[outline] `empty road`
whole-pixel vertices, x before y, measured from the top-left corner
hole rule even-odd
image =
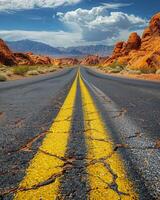
[[[120,78],[98,73],[90,68],[80,67],[76,67],[63,70],[63,71],[39,77],[10,82],[0,83],[0,195],[0,199],[8,200],[12,199],[17,200],[58,200],[62,199],[69,200],[137,200],[160,200],[160,83],[156,82]]]

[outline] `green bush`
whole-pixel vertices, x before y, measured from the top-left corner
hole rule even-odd
[[[3,82],[1,81],[6,81],[7,79],[5,75],[1,74],[0,75],[0,81]]]
[[[18,75],[22,75],[22,76],[26,74],[29,70],[29,66],[17,66],[13,68],[13,73]]]

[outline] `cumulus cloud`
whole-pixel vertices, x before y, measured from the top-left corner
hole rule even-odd
[[[131,4],[119,4],[121,3],[112,4],[104,3],[97,7],[94,7],[90,9],[85,9],[79,8],[75,10],[66,12],[58,12],[56,15],[60,21],[69,27],[70,32],[60,31],[57,32],[53,31],[33,31],[11,30],[12,31],[4,30],[0,30],[0,37],[6,40],[20,40],[27,39],[44,42],[53,46],[59,46],[63,47],[83,45],[98,44],[112,44],[116,41],[121,39],[126,40],[131,31],[135,31],[141,33],[144,28],[148,22],[147,20],[135,15],[117,11],[117,9],[123,6],[128,6]],[[18,9],[22,9],[26,6],[27,9],[35,7],[52,7],[62,5],[77,3],[81,0],[44,0],[22,0],[24,1],[16,0],[0,0],[0,10],[2,10],[3,2],[15,2],[19,3]],[[7,10],[9,5],[5,5]],[[10,10],[12,6],[12,10],[14,5],[10,6]],[[37,20],[39,18],[34,18]],[[21,4],[23,1],[23,5]]]
[[[64,13],[61,12],[57,13],[57,15],[61,21],[69,26],[74,26],[81,30],[82,36],[84,40],[91,41],[101,41],[110,38],[114,37],[113,38],[117,37],[117,39],[120,35],[120,32],[124,30],[125,29],[129,31],[134,30],[141,29],[146,26],[147,22],[148,21],[132,14],[128,14],[123,12],[119,12],[115,11],[109,12],[109,9],[114,8],[114,9],[119,7],[123,5],[121,4],[105,4],[103,5],[98,7],[94,7],[90,10],[86,9],[82,9],[80,8],[73,11],[71,11]]]
[[[31,9],[36,8],[52,8],[64,5],[70,5],[75,4],[80,2],[82,0],[0,0],[0,11],[15,10]]]

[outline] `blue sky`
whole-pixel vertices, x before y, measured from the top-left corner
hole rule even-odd
[[[111,0],[113,1],[105,0],[0,0],[0,37],[6,40],[14,40],[29,39],[43,42],[55,46],[71,46],[97,44],[112,44],[116,41],[126,39],[131,31],[137,31],[140,35],[145,27],[146,27],[151,16],[160,11],[160,1],[156,0],[132,0],[134,1],[126,0]]]

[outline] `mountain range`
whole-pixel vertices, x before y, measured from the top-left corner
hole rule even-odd
[[[33,52],[34,54],[38,54],[50,56],[59,57],[83,57],[87,55],[93,55],[105,56],[110,55],[113,49],[113,46],[101,45],[100,45],[80,46],[64,48],[60,47],[54,47],[40,42],[28,40],[22,40],[18,41],[6,41],[7,44],[12,51],[17,52]]]

